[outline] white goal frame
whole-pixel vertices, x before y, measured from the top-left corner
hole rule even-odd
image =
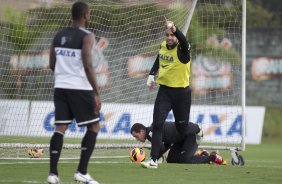
[[[246,0],[242,0],[242,41],[241,59],[242,63],[241,64],[242,76],[241,81],[241,93],[242,95],[241,100],[242,122],[242,138],[240,146],[236,147],[232,146],[226,146],[214,145],[208,146],[204,145],[198,147],[201,149],[227,150],[231,151],[231,155],[235,165],[241,165],[240,161],[241,157],[240,158],[237,151],[246,151],[246,142],[245,138],[246,132],[246,108],[245,110],[246,102],[245,96],[246,90],[246,84],[245,80],[246,76]],[[32,147],[39,148],[44,148],[48,149],[50,144],[40,144],[8,143],[0,143],[0,149],[12,148],[16,149],[23,149]],[[97,144],[96,148],[129,148],[142,146],[150,149],[150,144],[120,144],[116,144]],[[187,17],[184,25],[182,31],[186,36],[186,32],[187,33],[192,19],[193,13],[196,7],[198,0],[194,0],[192,5],[191,12]],[[65,144],[63,148],[80,149],[80,144]],[[10,158],[1,157],[0,155],[0,159],[8,159]],[[20,157],[16,158],[20,160]]]

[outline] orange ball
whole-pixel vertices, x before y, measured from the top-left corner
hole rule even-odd
[[[145,160],[146,156],[146,152],[143,150],[141,149],[143,148],[135,148],[131,149],[129,156],[130,154],[130,160],[133,162],[141,162]]]

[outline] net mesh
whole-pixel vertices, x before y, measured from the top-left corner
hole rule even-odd
[[[132,124],[138,122],[148,125],[152,123],[153,106],[157,91],[149,91],[146,87],[147,75],[155,60],[161,42],[164,38],[164,16],[173,21],[178,28],[182,30],[191,44],[192,64],[191,84],[193,91],[193,99],[190,120],[201,125],[205,132],[204,144],[240,146],[242,138],[241,106],[241,78],[242,74],[241,67],[242,18],[241,1],[235,0],[222,0],[218,1],[206,0],[169,0],[143,1],[133,0],[107,1],[87,1],[91,9],[91,20],[86,27],[96,35],[96,40],[93,50],[93,62],[97,75],[97,79],[102,101],[101,122],[102,127],[99,134],[97,147],[104,148],[101,154],[106,154],[110,147],[123,147],[145,146],[137,144],[130,135],[130,128]],[[53,74],[49,68],[49,48],[55,33],[61,28],[69,25],[71,20],[70,9],[73,1],[66,1],[55,0],[51,1],[33,1],[32,5],[28,2],[20,2],[20,7],[12,6],[7,2],[1,2],[0,27],[0,146],[6,156],[14,154],[13,150],[18,149],[23,150],[28,147],[48,147],[48,143],[54,129],[53,83],[54,79]],[[84,134],[85,128],[77,128],[74,122],[70,127],[65,137],[67,144],[73,144],[72,149],[79,148],[80,140]],[[173,114],[169,113],[167,121],[174,121]]]

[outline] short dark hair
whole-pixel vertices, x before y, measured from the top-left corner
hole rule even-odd
[[[146,130],[146,128],[143,124],[139,123],[137,123],[133,124],[133,126],[131,128],[131,135],[133,131],[137,133],[140,133],[141,130]]]
[[[71,10],[72,15],[72,19],[74,20],[78,20],[84,16],[87,12],[88,10],[89,12],[89,8],[88,6],[85,2],[79,1],[78,1],[74,3]]]

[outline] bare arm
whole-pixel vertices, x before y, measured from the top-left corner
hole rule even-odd
[[[96,109],[95,110],[96,114],[98,114],[100,110],[101,106],[100,96],[96,80],[96,76],[95,71],[92,64],[92,49],[95,39],[93,34],[88,34],[88,35],[84,37],[83,41],[82,52],[82,58],[83,64],[87,78],[89,82],[93,89],[95,96]]]
[[[96,78],[94,69],[92,63],[92,49],[94,42],[94,35],[92,34],[88,34],[88,35],[84,37],[83,41],[82,52],[82,58],[83,64],[86,74],[87,78],[91,85],[95,94],[95,95],[99,95],[99,92],[97,86]]]
[[[55,69],[56,59],[55,50],[53,44],[52,44],[50,48],[49,61],[49,66],[52,71],[56,70]]]

